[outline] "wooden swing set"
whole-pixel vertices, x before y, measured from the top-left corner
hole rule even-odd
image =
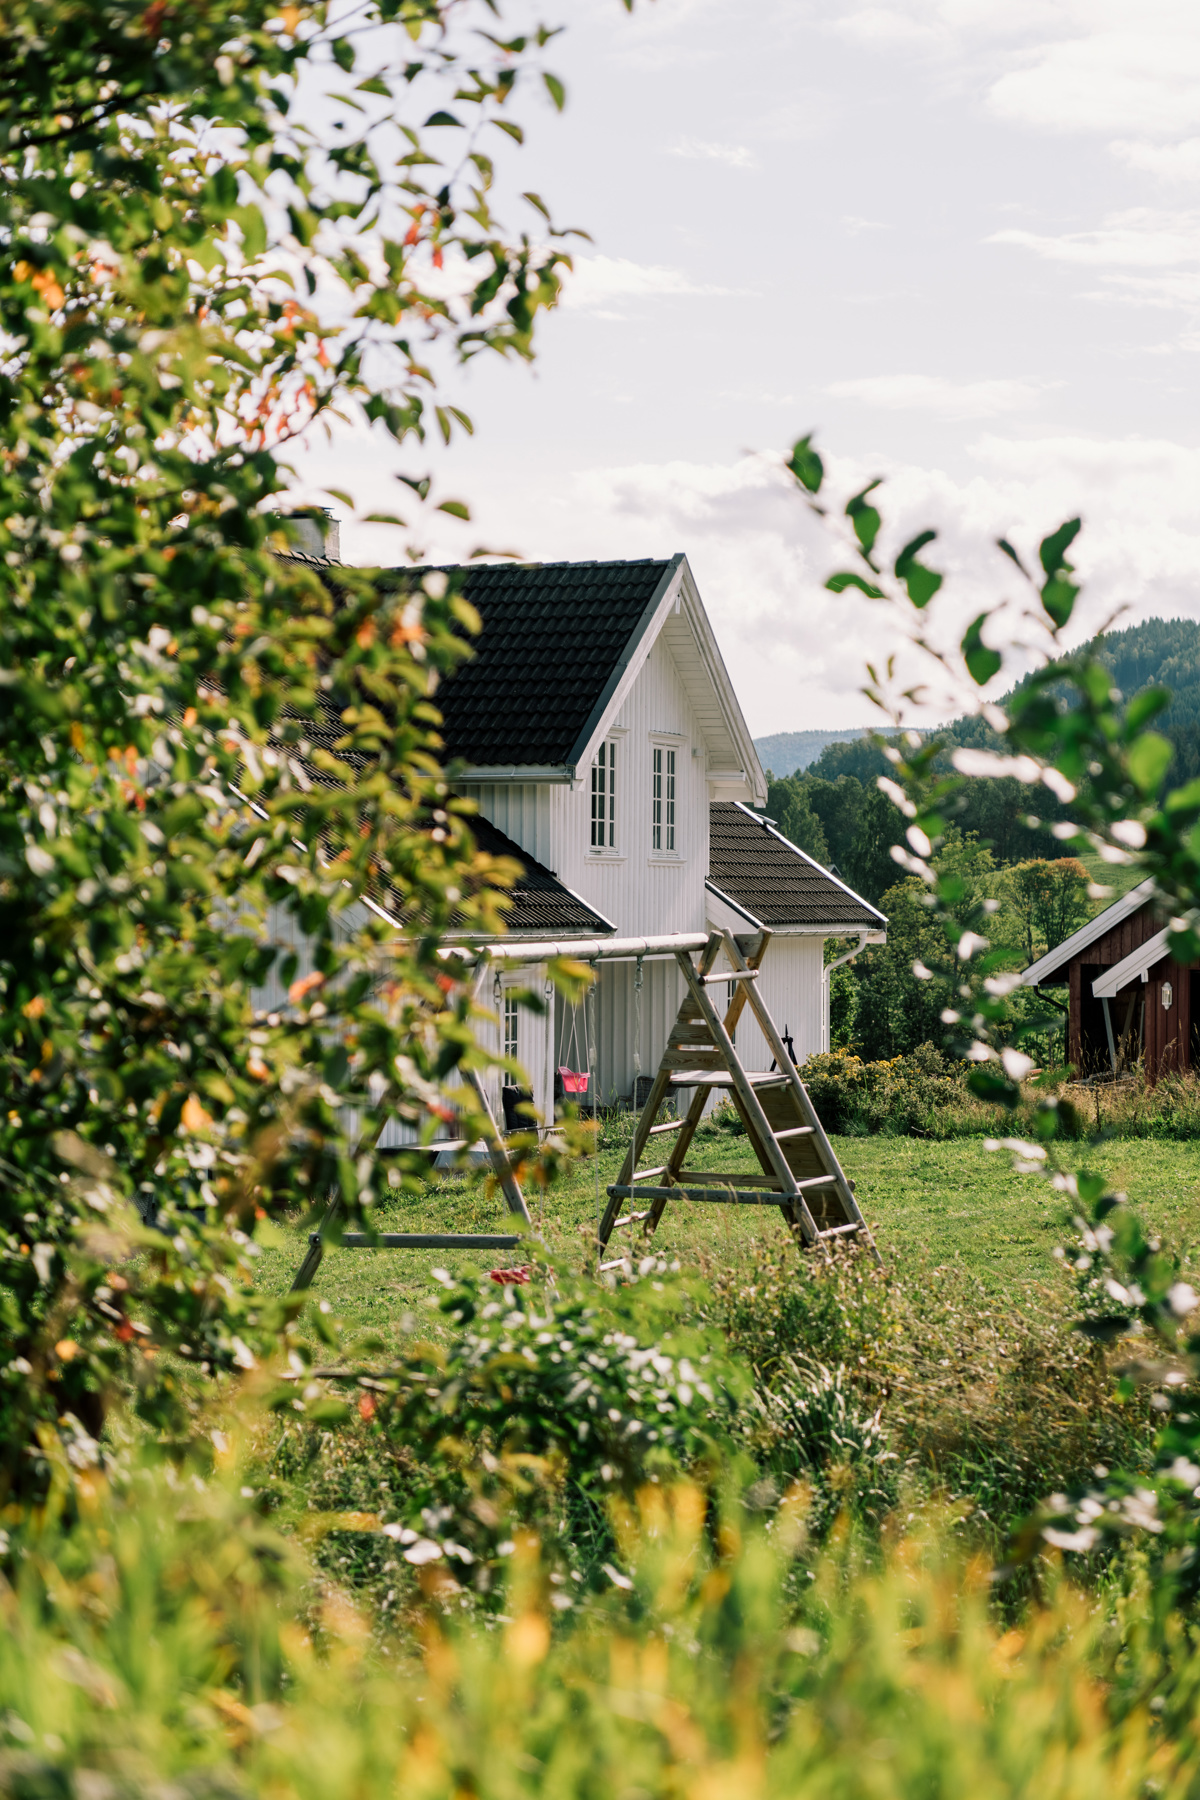
[[[532,964],[563,956],[590,962],[674,958],[683,976],[686,991],[637,1124],[618,1181],[607,1188],[608,1203],[597,1223],[598,1269],[620,1267],[626,1257],[600,1261],[615,1231],[638,1228],[644,1241],[652,1237],[670,1201],[778,1208],[785,1226],[803,1247],[828,1249],[833,1240],[861,1238],[880,1263],[878,1250],[793,1060],[756,985],[772,935],[767,929],[745,938],[726,930],[620,939],[491,945],[476,953],[478,966]],[[533,1224],[481,1078],[467,1071],[486,1125],[485,1147],[510,1217],[525,1230],[491,1233],[341,1233],[342,1248],[514,1250]],[[760,1166],[758,1173],[688,1168],[686,1157],[713,1092],[728,1093]],[[735,1028],[748,1004],[773,1055],[770,1071],[747,1072],[735,1046]],[[292,1288],[308,1288],[322,1262],[326,1232],[336,1215],[336,1202],[314,1234]],[[659,1120],[664,1105],[678,1090],[692,1091],[684,1115]],[[670,1152],[659,1166],[639,1168],[644,1152],[670,1138]],[[722,1016],[710,990],[723,984],[732,990]],[[434,1149],[462,1148],[457,1144],[437,1144]],[[729,967],[716,970],[723,952]]]

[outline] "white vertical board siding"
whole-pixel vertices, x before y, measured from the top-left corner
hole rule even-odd
[[[597,1040],[597,1084],[601,1106],[630,1100],[633,1095],[637,1009],[635,990],[635,963],[598,963],[595,997]],[[644,962],[640,1017],[640,1074],[653,1077],[683,997],[685,983],[674,959]],[[576,1011],[559,998],[557,1012],[557,1064],[581,1071],[588,1067],[590,1002],[583,1001]]]
[[[823,940],[819,935],[775,935],[770,941],[756,986],[779,1033],[790,1032],[799,1062],[822,1049],[822,990]],[[749,1004],[743,1009],[734,1040],[744,1067],[751,1071],[769,1070],[773,1055]],[[716,985],[712,992],[722,1002],[728,990]]]
[[[590,846],[590,770],[582,770],[578,786],[550,789],[550,850],[543,859],[566,885],[579,893],[613,923],[621,936],[704,929],[704,883],[708,868],[708,795],[702,735],[668,649],[659,639],[651,651],[621,709],[611,734],[617,745],[617,844],[614,852],[594,854]],[[677,853],[671,857],[652,850],[652,750],[656,739],[676,752],[677,781],[676,810]]]
[[[563,790],[531,783],[466,783],[460,793],[476,802],[482,815],[545,866],[557,872],[553,857],[551,818],[553,798]]]

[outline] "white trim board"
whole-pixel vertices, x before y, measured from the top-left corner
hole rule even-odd
[[[1168,941],[1169,928],[1165,927],[1133,952],[1094,981],[1092,985],[1093,995],[1099,999],[1113,998],[1125,987],[1139,978],[1143,983],[1147,982],[1150,969],[1170,953]]]
[[[1051,979],[1053,975],[1089,946],[1139,910],[1154,896],[1156,886],[1152,877],[1131,890],[1062,942],[1023,971],[1020,978],[1023,985],[1036,986]]]

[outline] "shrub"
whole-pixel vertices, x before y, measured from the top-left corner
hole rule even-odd
[[[848,1135],[884,1134],[945,1138],[994,1127],[998,1109],[984,1106],[972,1097],[965,1084],[966,1066],[950,1061],[930,1042],[905,1055],[886,1061],[867,1062],[849,1050],[836,1050],[809,1058],[800,1071],[825,1130]]]
[[[453,1334],[447,1343],[414,1342],[398,1367],[359,1380],[358,1414],[370,1440],[345,1456],[335,1440],[285,1431],[272,1471],[272,1481],[293,1479],[298,1467],[311,1458],[310,1509],[375,1505],[409,1567],[439,1567],[457,1587],[498,1596],[519,1529],[533,1530],[560,1569],[586,1585],[614,1552],[607,1511],[611,1497],[677,1478],[681,1471],[728,1460],[731,1432],[745,1384],[715,1333],[682,1328],[681,1315],[694,1298],[660,1259],[646,1258],[641,1275],[610,1292],[565,1272],[540,1269],[529,1284],[500,1288],[472,1277],[455,1282],[445,1275],[439,1308]],[[286,1419],[296,1395],[290,1384],[275,1398]],[[316,1426],[316,1435],[331,1423],[329,1408]],[[340,1409],[343,1420],[354,1418],[349,1405]]]
[[[1112,1352],[1074,1330],[1075,1306],[1070,1283],[1040,1292],[1037,1317],[1007,1308],[966,1275],[930,1281],[924,1269],[908,1277],[878,1270],[864,1254],[846,1249],[828,1264],[799,1258],[787,1246],[759,1253],[752,1268],[723,1261],[707,1270],[712,1290],[707,1315],[754,1368],[759,1407],[772,1429],[755,1440],[769,1467],[790,1470],[821,1459],[813,1454],[813,1412],[843,1404],[848,1430],[873,1443],[877,1421],[884,1449],[895,1456],[895,1471],[921,1491],[968,1504],[977,1534],[992,1548],[1055,1487],[1071,1488],[1097,1465],[1144,1469],[1153,1455],[1154,1415],[1149,1400],[1119,1397]],[[857,1459],[863,1511],[878,1512],[879,1470],[870,1458],[842,1458],[853,1471]],[[797,1404],[797,1370],[812,1399]],[[831,1439],[824,1466],[835,1467],[839,1450]],[[814,1373],[826,1387],[819,1405]]]

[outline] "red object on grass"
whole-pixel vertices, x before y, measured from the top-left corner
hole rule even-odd
[[[503,1269],[495,1269],[490,1272],[490,1279],[499,1285],[527,1285],[530,1279],[530,1269],[527,1265],[522,1267]]]

